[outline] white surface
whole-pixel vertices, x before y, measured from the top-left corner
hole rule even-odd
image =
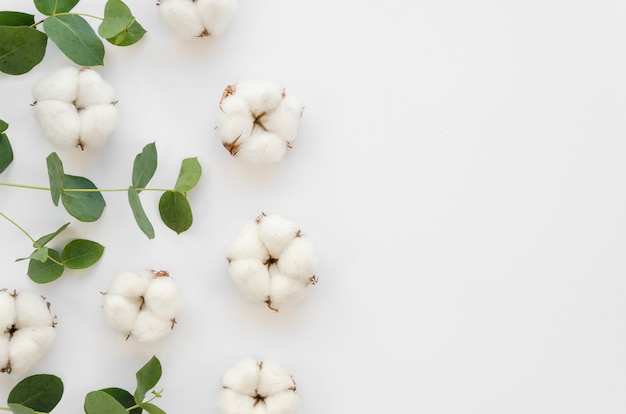
[[[190,197],[196,220],[189,231],[177,236],[157,219],[157,194],[141,194],[158,236],[150,242],[135,226],[124,193],[105,193],[108,206],[100,221],[88,225],[73,221],[63,238],[88,237],[107,246],[102,260],[89,271],[70,272],[52,284],[37,287],[25,276],[26,264],[12,261],[30,253],[30,242],[7,222],[0,223],[0,254],[4,286],[13,289],[36,288],[50,300],[59,320],[56,343],[35,371],[60,375],[67,391],[55,413],[78,413],[87,391],[110,386],[134,389],[134,372],[155,353],[164,366],[162,407],[169,413],[213,412],[222,373],[245,357],[275,360],[291,372],[296,380],[304,414],[385,413],[626,413],[623,390],[626,386],[626,244],[625,139],[626,7],[621,1],[533,1],[518,3],[491,1],[242,1],[233,23],[221,38],[179,42],[162,27],[154,2],[128,2],[148,33],[140,44],[123,50],[109,46],[102,74],[117,90],[121,121],[110,142],[100,153],[60,152],[68,173],[87,176],[101,188],[127,188],[134,158],[144,145],[156,140],[160,163],[152,186],[172,187],[182,158],[198,156],[205,174]],[[242,223],[262,211],[277,213],[298,222],[315,243],[319,259],[319,283],[304,302],[275,313],[244,299],[228,278],[223,249]],[[225,86],[247,77],[280,81],[306,105],[299,137],[281,165],[263,171],[244,168],[225,151],[213,133],[216,105]],[[127,342],[104,323],[100,294],[116,271],[138,268],[166,269],[179,282],[185,305],[173,334],[153,347]],[[0,117],[8,122],[16,159],[0,180],[46,186],[45,157],[55,149],[46,144],[32,116],[30,89],[35,80],[68,62],[51,43],[45,61],[26,76],[0,76]],[[2,187],[0,191],[0,209],[37,236],[50,232],[71,218],[43,192]],[[1,376],[0,402],[18,379]],[[84,1],[75,10],[101,14],[102,5]],[[2,1],[4,10],[33,8],[21,0]]]

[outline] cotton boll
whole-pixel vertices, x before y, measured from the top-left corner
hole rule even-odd
[[[175,318],[182,306],[182,301],[175,282],[169,277],[165,276],[161,277],[157,277],[149,284],[144,296],[145,304],[146,308],[150,310],[163,319],[170,320]]]
[[[266,116],[263,123],[266,128],[279,136],[289,143],[294,140],[298,132],[303,109],[303,105],[296,98],[291,95],[286,95],[282,100],[278,107],[271,113]]]
[[[0,290],[0,333],[4,332],[11,328],[16,322],[16,318],[15,297],[6,290]],[[1,363],[0,367],[2,367]]]
[[[115,98],[115,91],[101,76],[96,70],[89,68],[83,68],[78,75],[78,89],[77,98],[75,104],[77,108],[85,108],[91,105],[95,105],[110,104],[114,102]]]
[[[37,103],[34,107],[34,113],[35,117],[43,131],[45,137],[56,147],[64,149],[74,148],[79,144],[80,124],[79,117],[76,109],[73,104],[65,102],[53,100],[44,100]]]
[[[246,358],[225,372],[222,377],[222,384],[224,387],[243,394],[254,395],[259,381],[260,366],[253,358]]]
[[[173,321],[164,319],[148,309],[145,309],[140,311],[135,321],[131,334],[133,338],[140,342],[150,342],[155,341],[170,333],[173,327]]]
[[[159,13],[162,20],[166,27],[175,35],[183,39],[187,39],[206,35],[204,25],[201,20],[197,9],[196,2],[189,0],[162,0],[159,4]]]
[[[286,390],[267,397],[264,401],[267,408],[267,412],[273,414],[300,414],[300,398],[294,391]]]
[[[138,297],[143,296],[149,284],[154,277],[154,273],[149,270],[143,270],[141,271],[123,271],[115,275],[111,281],[109,286],[108,293],[115,294],[131,297]]]
[[[235,284],[248,298],[252,300],[265,302],[270,294],[270,279],[268,269],[263,263],[255,259],[242,259],[235,260],[230,263],[228,268],[231,278]]]
[[[307,285],[301,281],[285,275],[280,272],[276,266],[271,266],[269,270],[270,274],[270,293],[269,297],[270,303],[273,308],[280,308],[283,304],[301,299],[307,294]]]
[[[222,389],[218,396],[217,406],[220,414],[256,414],[254,410],[255,399],[248,395],[242,394],[229,389]]]
[[[43,297],[38,294],[31,291],[26,290],[19,293],[15,298],[16,320],[15,326],[19,329],[27,327],[37,327],[52,326],[53,318],[47,303]]]
[[[238,82],[235,86],[235,92],[236,96],[246,101],[253,115],[256,116],[273,111],[281,102],[284,90],[283,86],[275,82],[260,80],[246,80]]]
[[[77,99],[78,83],[78,68],[73,67],[66,67],[48,75],[36,82],[32,89],[32,95],[36,102],[47,100],[56,100],[71,103]]]
[[[253,220],[247,222],[230,242],[227,248],[226,255],[229,260],[233,260],[245,258],[256,259],[263,263],[269,259],[269,253],[259,236],[257,223]]]
[[[296,238],[300,231],[298,225],[293,222],[275,214],[270,214],[261,217],[258,224],[258,233],[261,240],[272,257],[277,258],[281,255],[286,246]]]
[[[197,11],[199,16],[210,35],[215,36],[223,34],[228,26],[237,8],[237,4],[236,0],[196,0]]]
[[[270,396],[282,391],[291,389],[295,390],[295,383],[288,371],[273,361],[263,361],[259,375],[259,381],[257,391],[261,396]]]
[[[282,159],[287,149],[286,142],[276,134],[264,131],[259,131],[248,137],[242,145],[240,145],[239,150],[236,155],[241,159],[252,164],[271,164],[276,163]]]
[[[79,112],[80,132],[80,143],[86,147],[101,147],[105,144],[107,139],[116,127],[118,118],[118,110],[113,104],[99,104],[89,106]]]
[[[35,328],[21,329],[15,332],[9,343],[9,361],[12,373],[19,374],[24,373],[33,367],[43,356],[47,351],[52,343],[55,336],[55,330],[51,327]]]
[[[108,293],[104,295],[103,302],[103,309],[106,322],[115,329],[123,334],[128,335],[132,330],[138,315],[141,304],[141,298],[130,298],[116,294]]]
[[[277,264],[280,271],[284,274],[295,278],[298,280],[305,282],[309,281],[315,274],[317,262],[312,242],[305,236],[295,237],[285,248],[280,255],[280,259]]]

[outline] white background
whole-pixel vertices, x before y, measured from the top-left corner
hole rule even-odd
[[[198,187],[189,194],[196,220],[190,230],[177,236],[158,219],[158,193],[141,193],[157,238],[149,241],[135,225],[124,193],[106,193],[107,208],[98,223],[81,224],[53,205],[47,192],[0,187],[0,209],[37,237],[73,221],[56,243],[83,236],[107,246],[100,263],[85,271],[71,271],[50,285],[36,285],[26,277],[26,263],[13,260],[30,254],[30,241],[6,221],[0,223],[1,288],[38,290],[50,300],[59,320],[53,348],[31,373],[49,373],[61,376],[67,389],[55,413],[79,413],[87,392],[112,385],[134,390],[134,372],[155,353],[162,361],[164,397],[157,403],[169,413],[214,412],[221,373],[246,357],[278,361],[296,378],[303,414],[388,413],[568,413],[626,413],[626,183],[626,84],[626,5],[621,1],[419,1],[241,0],[236,16],[224,36],[182,42],[165,30],[153,1],[127,2],[148,33],[138,45],[123,49],[107,45],[103,77],[116,88],[121,120],[107,146],[99,152],[59,151],[67,173],[86,176],[102,188],[128,188],[133,159],[146,143],[156,142],[160,160],[153,187],[172,187],[183,158],[197,156],[205,171]],[[272,312],[243,298],[228,278],[224,249],[241,224],[264,211],[292,219],[314,241],[319,261],[319,282],[303,302]],[[244,166],[225,151],[214,133],[217,105],[224,86],[249,78],[279,81],[306,104],[299,137],[283,162],[272,168],[257,169]],[[123,340],[102,318],[100,293],[118,270],[143,268],[166,269],[178,282],[186,303],[173,334],[151,346]],[[0,181],[47,186],[45,157],[55,149],[45,141],[32,115],[30,89],[36,80],[70,62],[50,43],[44,61],[26,76],[0,75],[0,117],[8,122],[16,159]],[[28,1],[3,0],[2,9],[36,12]],[[101,15],[104,2],[83,2],[75,10]],[[0,402],[20,378],[0,377]]]

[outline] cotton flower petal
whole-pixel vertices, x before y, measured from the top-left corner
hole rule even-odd
[[[115,329],[127,336],[132,330],[139,313],[139,309],[142,304],[141,298],[131,298],[112,293],[106,293],[103,298],[103,311],[106,322]]]
[[[313,245],[309,238],[304,236],[300,236],[293,239],[284,249],[281,253],[280,258],[277,265],[281,272],[286,275],[294,278],[305,283],[310,281],[315,274],[317,263]]]
[[[78,68],[71,66],[63,68],[44,77],[35,83],[32,89],[32,95],[36,102],[47,100],[55,100],[62,101],[66,103],[72,103],[77,99],[78,85]]]
[[[163,337],[171,332],[174,322],[164,319],[150,310],[148,309],[142,309],[139,313],[135,321],[131,334],[134,339],[140,342],[153,342]]]
[[[182,305],[182,301],[176,283],[170,277],[164,276],[154,278],[150,283],[144,295],[145,304],[146,308],[150,310],[160,317],[166,320],[170,320],[174,319],[181,309]]]
[[[257,391],[260,395],[266,396],[270,396],[282,391],[291,389],[295,389],[295,383],[292,377],[286,369],[272,361],[263,361],[259,375],[259,381]]]
[[[40,327],[51,326],[53,322],[53,317],[48,306],[48,304],[42,296],[34,292],[28,290],[24,290],[17,295],[15,299],[16,319],[15,327],[19,329],[34,327]]]
[[[16,315],[15,298],[6,290],[2,290],[0,293],[0,333],[4,332],[11,328],[16,322]],[[0,369],[2,366],[0,363]]]
[[[301,281],[285,275],[281,273],[276,266],[271,266],[269,270],[270,272],[270,289],[269,300],[272,307],[278,309],[284,304],[304,298],[308,292],[306,288],[306,284]]]
[[[222,379],[222,384],[223,386],[239,393],[250,395],[254,395],[258,386],[260,369],[258,362],[251,358],[247,358],[242,360],[223,374]]]
[[[300,414],[300,397],[295,392],[287,390],[268,396],[264,401],[268,414]]]
[[[248,395],[242,394],[229,389],[222,389],[218,396],[217,406],[220,414],[257,414],[255,411],[255,399]]]
[[[24,328],[15,332],[9,343],[9,361],[12,373],[20,375],[31,369],[45,354],[52,343],[55,336],[55,330],[51,327],[41,327],[39,328]]]
[[[224,144],[233,144],[236,140],[240,144],[246,140],[252,132],[254,124],[254,119],[251,115],[250,109],[246,101],[236,96],[232,95],[225,98],[220,105],[220,108],[217,114],[217,121],[216,132]]]
[[[264,117],[264,127],[281,137],[284,140],[290,144],[297,136],[304,107],[299,100],[291,95],[286,95],[275,110]]]
[[[284,90],[283,86],[275,82],[263,80],[246,80],[238,82],[235,86],[235,95],[247,102],[251,112],[256,116],[258,116],[263,113],[268,113],[274,110],[281,102]]]
[[[114,294],[137,298],[138,297],[143,296],[149,284],[154,277],[154,273],[149,270],[143,270],[139,271],[123,271],[115,275],[111,281],[109,287],[108,292]]]
[[[277,258],[280,256],[287,245],[294,240],[299,233],[300,230],[297,224],[276,214],[271,214],[260,217],[258,224],[258,231],[259,237],[272,257]]]
[[[231,21],[234,14],[237,9],[237,2],[234,0],[196,0],[197,11],[200,18],[210,35],[215,36],[223,34],[226,30]]]
[[[0,372],[4,372],[8,368],[9,364],[9,346],[10,342],[8,333],[2,333],[0,336]]]
[[[271,164],[279,162],[285,155],[287,148],[286,142],[275,133],[263,131],[258,131],[249,136],[240,146],[239,150],[236,155],[240,159],[253,164]]]
[[[269,297],[270,291],[270,280],[267,266],[255,259],[241,259],[232,261],[229,265],[229,271],[231,278],[235,284],[245,296],[252,300],[264,302]]]
[[[269,254],[268,250],[260,239],[258,231],[258,226],[255,220],[251,220],[243,225],[241,229],[230,242],[227,248],[226,255],[229,260],[244,259],[255,259],[261,262],[266,262],[269,258]]]
[[[107,139],[116,127],[118,118],[118,110],[114,105],[108,104],[95,104],[85,108],[79,112],[80,132],[80,143],[86,147],[102,147],[106,143]]]
[[[75,104],[77,108],[85,108],[92,105],[99,105],[110,104],[115,101],[115,91],[102,77],[96,70],[89,68],[83,68],[78,75],[78,91]]]
[[[187,39],[202,36],[205,29],[204,25],[201,20],[195,2],[191,0],[162,0],[159,4],[159,14],[165,26],[176,36],[183,39]]]
[[[76,109],[73,104],[65,102],[53,100],[38,101],[34,108],[34,114],[45,136],[51,144],[59,148],[64,149],[74,148],[79,144],[80,126],[79,116]]]

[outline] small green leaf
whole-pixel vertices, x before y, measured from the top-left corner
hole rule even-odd
[[[12,403],[8,403],[9,408],[10,408],[12,413],[17,414],[38,414],[37,412],[32,409],[20,404]]]
[[[33,247],[38,248],[38,247],[42,247],[44,246],[53,239],[70,225],[69,221],[63,225],[58,229],[54,232],[41,237],[37,241],[33,243]]]
[[[185,231],[191,227],[193,220],[191,208],[184,194],[176,191],[165,191],[161,197],[159,203],[159,209],[162,220],[168,227],[179,234]]]
[[[12,162],[14,158],[12,147],[8,138],[6,134],[0,132],[0,173],[2,173]]]
[[[48,259],[49,254],[49,250],[46,246],[36,250],[31,254],[29,258],[35,260],[37,260],[43,263],[47,261]]]
[[[9,124],[4,121],[0,119],[0,133],[2,133],[6,131],[8,129],[9,125]]]
[[[15,11],[0,11],[0,26],[30,26],[35,23],[34,19],[34,15]]]
[[[75,5],[80,1],[78,0],[34,0],[35,6],[42,14],[50,16],[56,13],[63,13],[68,12],[73,9]]]
[[[63,274],[65,267],[54,262],[50,258],[43,263],[39,261],[31,259],[29,263],[27,274],[34,282],[42,284],[51,282],[59,278]],[[48,249],[48,255],[58,262],[62,262],[61,254],[57,251],[52,249]]]
[[[34,67],[42,61],[45,54],[48,36],[32,27],[26,26],[0,26],[0,58],[0,71],[12,75],[20,75],[28,72]]]
[[[107,388],[105,389],[99,390],[110,395],[127,409],[136,405],[136,403],[132,394],[125,390],[120,388]],[[130,414],[142,414],[142,408],[135,408],[129,411]]]
[[[46,158],[50,189],[51,195],[54,205],[58,207],[59,199],[60,199],[63,187],[63,181],[64,173],[63,166],[62,162],[59,157],[56,153],[52,153]]]
[[[117,46],[129,46],[134,44],[138,42],[143,37],[146,32],[146,30],[135,20],[129,28],[119,33],[115,36],[105,39],[110,43]]]
[[[151,403],[144,403],[140,405],[144,410],[151,414],[167,414],[165,411],[155,405]]]
[[[116,36],[130,27],[135,20],[135,19],[127,5],[120,0],[108,0],[105,6],[104,13],[104,19],[98,29],[98,34],[104,38],[110,38]]]
[[[100,218],[106,205],[105,201],[102,195],[99,191],[94,191],[90,192],[84,191],[67,191],[72,189],[91,190],[97,190],[97,187],[89,180],[83,177],[69,175],[65,174],[63,177],[63,191],[61,195],[61,201],[68,213],[80,221],[87,222],[93,222]]]
[[[62,252],[62,261],[67,268],[74,269],[85,269],[95,264],[101,257],[104,251],[104,246],[96,242],[83,239],[75,239],[66,245]]]
[[[103,65],[103,61],[105,52],[104,45],[87,21],[83,17],[76,15],[60,15],[46,18],[43,24],[44,31],[66,56],[79,65],[88,66],[92,66]]]
[[[61,399],[64,391],[63,382],[59,377],[47,374],[37,374],[25,378],[15,385],[9,394],[7,401],[10,404],[18,404],[29,408],[35,411],[48,413],[53,410]]]
[[[143,401],[147,392],[156,386],[162,374],[162,368],[159,360],[154,355],[144,366],[137,371],[136,376],[137,386],[134,395],[135,401],[139,402]]]
[[[188,158],[183,160],[178,178],[174,189],[179,192],[185,193],[195,187],[199,180],[202,173],[202,169],[201,166],[196,158]]]
[[[126,408],[111,395],[104,391],[92,391],[85,396],[84,409],[86,414],[128,414]]]
[[[157,152],[155,142],[145,145],[141,153],[136,156],[134,161],[132,175],[132,184],[139,193],[141,189],[146,187],[156,171],[157,165]]]
[[[134,187],[130,186],[128,190],[128,198],[135,220],[139,227],[142,231],[149,239],[153,239],[155,235],[154,229],[143,208],[138,193]]]

